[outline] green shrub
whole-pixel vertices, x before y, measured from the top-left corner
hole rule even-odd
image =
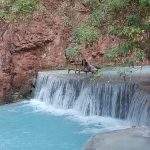
[[[124,58],[124,62],[129,66],[134,66],[134,63],[137,62],[142,62],[146,56],[146,55],[143,49],[141,49],[139,44],[136,40],[135,42],[131,41],[125,41],[124,43],[120,44],[120,46],[114,49],[109,49],[105,54],[105,56],[111,60],[112,62],[116,62],[116,60],[119,56],[120,57]]]
[[[95,26],[99,27],[105,22],[107,17],[105,11],[102,10],[104,9],[97,9],[93,11],[91,15],[91,24]]]
[[[140,5],[142,6],[146,6],[150,5],[150,0],[139,0]]]
[[[39,11],[40,9],[40,7],[39,0],[7,0],[3,1],[5,0],[0,0],[0,4],[1,8],[0,17],[7,20],[7,19],[11,18],[9,19],[19,18],[23,19],[27,19],[31,17],[35,11]]]
[[[140,25],[140,20],[139,16],[135,15],[128,15],[127,17],[128,25],[131,26],[136,26]]]
[[[150,12],[150,0],[140,0],[139,3],[139,13],[142,18],[145,18],[146,16],[149,17],[150,15],[149,16]]]
[[[127,8],[130,4],[130,2],[133,0],[108,0],[108,5],[107,3],[108,7],[108,10],[112,12],[115,12],[121,9]]]
[[[135,40],[138,36],[143,35],[144,31],[141,27],[137,26],[126,26],[122,25],[124,26],[119,25],[115,25],[117,26],[114,26],[110,32],[110,34],[117,36],[121,38],[133,40]]]
[[[124,82],[126,82],[126,78],[133,72],[129,69],[131,68],[126,68],[118,70],[118,74],[121,78],[122,76],[124,80]]]
[[[66,51],[66,56],[68,60],[69,58],[69,60],[74,58],[76,56],[80,54],[78,53],[80,53],[78,48],[74,47],[70,47],[72,48],[68,48]]]
[[[99,7],[100,3],[100,1],[98,0],[84,0],[86,5],[91,9],[95,9]]]
[[[145,57],[146,57],[144,51],[141,49],[137,48],[136,51],[136,61],[139,62],[143,62]]]
[[[5,16],[5,11],[4,10],[0,10],[0,18],[4,18]]]
[[[87,45],[95,41],[99,38],[100,34],[100,31],[98,29],[93,26],[87,25],[89,24],[86,24],[82,25],[76,29],[75,29],[73,38],[75,42],[77,42],[79,44],[83,44]]]
[[[31,15],[34,10],[35,12],[38,8],[37,7],[37,2],[39,1],[35,0],[16,0],[12,5],[10,9],[12,13],[19,13],[26,16],[27,15]]]
[[[105,57],[109,59],[113,62],[115,62],[118,55],[118,53],[117,49],[113,48],[112,49],[108,49],[105,54]]]

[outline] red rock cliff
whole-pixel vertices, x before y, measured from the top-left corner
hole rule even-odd
[[[7,99],[8,95],[11,95],[12,88],[18,88],[28,80],[32,76],[37,73],[37,71],[42,69],[56,67],[65,66],[65,50],[67,46],[68,42],[69,31],[62,26],[62,22],[63,16],[58,12],[53,12],[52,19],[51,17],[47,17],[43,15],[39,15],[35,17],[28,23],[14,23],[8,24],[0,20],[0,35],[1,33],[0,42],[0,101],[3,102],[3,100]],[[60,1],[52,2],[54,1],[49,1],[50,8],[56,9]]]
[[[27,23],[20,22],[14,23],[9,24],[1,20],[0,23],[0,84],[0,103],[6,102],[10,99],[16,99],[15,94],[17,94],[21,87],[26,84],[29,79],[39,71],[39,70],[65,66],[66,62],[65,53],[66,48],[71,44],[70,40],[71,32],[70,28],[64,26],[64,14],[57,10],[62,1],[63,0],[44,0],[43,5],[44,9],[51,10],[51,14],[43,14],[33,17],[32,20]],[[101,63],[103,60],[103,54],[106,49],[116,46],[118,42],[118,40],[108,36],[100,37],[100,40],[96,43],[94,45],[91,49],[84,49],[81,51],[84,57],[93,63]],[[79,10],[81,21],[88,16],[83,9],[85,9],[81,7],[82,11]],[[75,20],[72,24],[76,24]]]

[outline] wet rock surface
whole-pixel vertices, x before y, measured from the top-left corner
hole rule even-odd
[[[140,127],[138,128],[133,128],[121,130],[110,132],[111,133],[98,134],[94,136],[89,140],[85,146],[84,150],[110,150],[108,149],[115,150],[149,150],[150,144],[150,128],[148,127]]]
[[[8,93],[6,93],[4,98],[6,99],[5,103],[10,103],[19,101],[23,99],[30,99],[32,98],[34,94],[35,84],[36,76],[34,76],[29,79],[23,84],[19,87],[18,88],[16,87],[12,87],[6,92]]]

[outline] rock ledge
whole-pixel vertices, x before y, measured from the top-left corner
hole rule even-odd
[[[121,130],[115,131],[108,133],[98,134],[92,137],[87,143],[84,148],[84,150],[149,150],[150,146],[150,128],[148,127],[140,127],[136,128],[132,128]]]

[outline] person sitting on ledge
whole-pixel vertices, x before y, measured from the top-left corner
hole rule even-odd
[[[86,59],[83,59],[82,61],[83,71],[85,72],[89,72],[94,73],[98,71],[99,70],[92,65],[87,62]]]

